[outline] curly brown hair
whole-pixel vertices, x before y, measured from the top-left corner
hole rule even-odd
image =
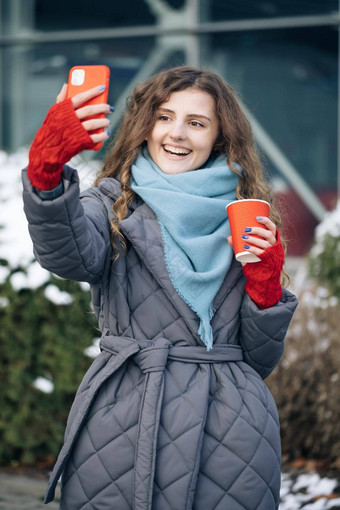
[[[160,105],[169,100],[172,93],[191,88],[200,90],[211,95],[215,101],[216,113],[219,125],[219,133],[213,149],[213,155],[226,155],[229,167],[239,176],[239,182],[236,190],[238,199],[256,198],[268,201],[271,205],[271,218],[279,229],[281,225],[279,213],[273,205],[270,189],[264,173],[254,141],[250,124],[241,107],[236,93],[231,86],[216,74],[212,72],[188,66],[180,66],[167,70],[161,71],[136,87],[127,100],[126,111],[118,131],[110,146],[102,169],[95,182],[96,186],[103,178],[120,176],[122,195],[113,205],[114,219],[112,223],[112,233],[124,244],[124,239],[119,229],[119,222],[127,216],[129,205],[135,196],[130,186],[131,166],[139,154],[140,150],[152,131]]]

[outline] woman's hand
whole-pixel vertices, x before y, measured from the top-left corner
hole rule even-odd
[[[64,165],[83,150],[99,150],[106,139],[110,136],[106,131],[96,132],[98,130],[108,127],[111,122],[104,117],[114,110],[108,104],[84,105],[89,100],[104,92],[102,87],[97,87],[75,95],[71,100],[66,100],[67,92],[67,85],[64,85],[57,97],[57,103],[51,107],[41,127],[38,131],[31,146],[29,154],[28,176],[33,186],[39,190],[46,191],[53,189],[59,185]],[[100,119],[93,117],[101,115]]]
[[[280,300],[282,295],[281,278],[281,273],[284,262],[284,250],[280,238],[280,234],[275,225],[268,217],[256,217],[257,221],[264,226],[246,227],[242,236],[243,246],[245,250],[257,255],[260,259],[260,263],[249,263],[241,262],[243,268],[243,272],[246,279],[245,290],[248,295],[256,304],[261,309],[269,308],[274,305]],[[232,237],[228,236],[228,243],[232,246]]]
[[[277,240],[276,235],[276,225],[267,217],[257,217],[257,221],[262,224],[263,224],[263,228],[258,226],[245,228],[245,230],[242,236],[242,239],[244,243],[244,249],[258,256],[264,253],[266,249],[276,244]],[[232,248],[233,246],[232,241],[232,237],[228,236],[228,242]],[[259,236],[259,238],[253,236]],[[246,265],[243,262],[242,265]]]
[[[99,87],[95,87],[72,97],[72,102],[76,115],[84,128],[89,134],[90,137],[95,144],[105,141],[110,136],[110,132],[104,132],[91,134],[92,131],[103,128],[106,128],[111,124],[108,118],[89,118],[96,115],[103,114],[107,115],[113,112],[113,108],[108,104],[102,104],[81,106],[89,100],[99,95],[103,92],[103,89]],[[67,89],[68,85],[64,84],[60,92],[57,97],[56,102],[59,103],[66,99],[67,95]]]

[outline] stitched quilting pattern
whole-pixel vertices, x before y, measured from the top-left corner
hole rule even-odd
[[[280,443],[277,413],[273,400],[261,378],[266,376],[272,371],[282,352],[285,333],[296,304],[295,297],[285,290],[280,303],[267,310],[259,310],[245,293],[241,266],[234,261],[214,301],[215,314],[212,322],[215,344],[240,344],[242,348],[244,361],[200,364],[168,360],[164,373],[143,373],[138,364],[134,342],[128,341],[130,351],[125,361],[107,352],[101,353],[86,374],[77,394],[70,416],[66,438],[72,433],[76,434],[74,443],[59,467],[64,470],[61,510],[192,510],[276,510],[278,502],[280,471]],[[130,339],[157,341],[164,338],[177,345],[202,346],[197,330],[199,321],[195,314],[174,290],[166,270],[160,228],[153,212],[145,205],[137,205],[129,217],[120,223],[127,242],[126,257],[120,257],[113,268],[108,227],[112,211],[112,197],[119,196],[119,183],[108,178],[99,189],[89,190],[83,194],[82,206],[78,199],[78,178],[73,170],[64,168],[65,193],[46,208],[34,193],[28,179],[24,177],[25,210],[28,217],[36,255],[42,265],[62,277],[90,282],[94,308],[101,330],[113,335]],[[140,428],[140,411],[146,380],[157,381],[157,387],[149,388],[150,393],[164,392],[159,422],[154,427],[153,418],[157,419],[157,408],[146,407],[145,428]],[[148,493],[150,471],[135,473],[137,433],[153,447],[138,451],[140,465],[153,466],[152,449],[156,448],[152,493]],[[57,481],[52,479],[47,501],[53,497],[53,484]],[[137,486],[139,501],[133,501]],[[112,367],[116,370],[113,376],[108,372]],[[153,436],[158,427],[158,437]]]

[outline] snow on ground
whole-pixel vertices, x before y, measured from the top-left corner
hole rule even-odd
[[[326,477],[322,478],[316,472],[302,473],[295,479],[288,473],[282,473],[281,498],[280,510],[297,510],[301,509],[308,510],[324,510],[331,509],[335,510],[340,508],[340,504],[339,481]]]
[[[21,169],[27,165],[28,159],[28,149],[23,149],[10,156],[0,150],[0,257],[8,261],[10,268],[22,267],[24,271],[18,271],[12,275],[11,282],[14,288],[18,290],[24,287],[38,287],[49,280],[49,273],[40,267],[38,263],[33,261],[33,252],[32,243],[28,233],[27,223],[23,210],[22,196]],[[340,500],[339,483],[336,479],[322,478],[316,473],[301,474],[297,478],[288,473],[283,473],[282,477],[281,500],[280,510],[319,510],[340,509]],[[98,168],[99,162],[86,162],[81,156],[73,159],[71,164],[79,170],[81,190],[91,186]],[[335,233],[334,222],[340,230],[340,202],[337,209],[327,217],[327,221],[318,228],[319,240],[327,232]],[[53,302],[57,304],[65,305],[71,302],[72,298],[69,294],[62,292],[54,285],[47,285],[44,295]],[[39,376],[33,383],[36,388],[45,393],[53,392],[53,382]],[[85,350],[85,354],[94,358],[98,353],[98,339],[94,339],[93,345]],[[4,280],[9,272],[7,268],[0,266],[0,282]],[[8,301],[0,296],[0,307],[8,306]],[[330,498],[335,489],[339,496]],[[84,291],[88,289],[88,284],[83,284]]]

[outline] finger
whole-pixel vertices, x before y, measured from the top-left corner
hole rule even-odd
[[[104,132],[96,134],[90,135],[90,137],[95,144],[99,142],[103,142],[107,140],[110,136],[111,133],[108,131],[104,131]]]
[[[114,109],[110,105],[106,104],[98,104],[96,105],[89,105],[82,107],[81,107],[76,110],[76,114],[80,120],[91,117],[97,115],[104,114],[106,115],[112,113]]]
[[[105,119],[101,118],[100,119],[94,118],[95,119],[90,119],[82,122],[83,127],[89,132],[95,130],[104,128],[108,127],[111,123],[109,119],[103,118]]]
[[[265,250],[263,249],[258,248],[252,245],[246,245],[245,243],[244,248],[247,252],[248,252],[252,253],[258,256],[264,253]]]
[[[270,230],[259,227],[248,227],[244,229],[244,234],[242,235],[250,236],[257,235],[255,236],[260,236],[260,238],[267,242],[271,245],[274,245],[276,242],[276,237]]]
[[[101,86],[96,87],[80,93],[72,97],[72,102],[75,109],[79,108],[82,104],[95,97],[101,94],[102,94],[106,87],[105,85],[101,85]]]
[[[68,85],[65,83],[64,83],[56,99],[56,103],[60,103],[62,101],[66,99],[67,95],[67,91]]]
[[[270,218],[258,216],[257,218],[256,218],[259,223],[263,224],[266,228],[272,232],[275,237],[276,235],[276,226]]]
[[[250,244],[251,247],[257,247],[262,250],[264,250],[272,246],[273,244],[266,240],[262,238],[258,238],[253,236],[246,235],[242,235],[242,241],[246,244]]]

